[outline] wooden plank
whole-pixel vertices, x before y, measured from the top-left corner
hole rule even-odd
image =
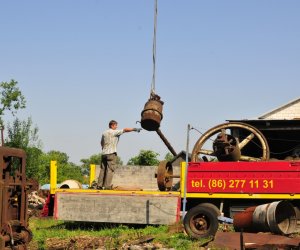
[[[179,195],[173,195],[129,194],[111,193],[107,194],[103,193],[85,193],[57,192],[55,198],[55,213],[54,217],[59,220],[74,221],[102,222],[117,223],[150,224],[165,224],[170,225],[180,220],[180,199]]]

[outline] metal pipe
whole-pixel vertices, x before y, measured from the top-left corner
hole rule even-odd
[[[240,249],[243,250],[244,250],[244,244],[243,233],[243,229],[241,229],[240,236]]]
[[[1,126],[1,146],[4,146],[4,126]]]
[[[165,137],[162,133],[160,129],[157,129],[156,131],[157,133],[165,144],[170,151],[175,157],[177,154],[176,152]]]
[[[189,138],[190,128],[191,130],[190,124],[188,124],[187,131],[187,137],[186,154],[186,163],[184,177],[184,192],[183,207],[182,220],[184,219],[186,210],[186,205],[187,201],[186,197],[187,189],[186,191],[187,187],[187,178],[188,162],[189,146]]]
[[[222,216],[224,216],[223,208],[224,206],[224,200],[221,200],[220,207],[219,209]]]

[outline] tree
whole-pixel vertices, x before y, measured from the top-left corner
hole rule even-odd
[[[17,118],[11,123],[13,124],[8,123],[7,130],[7,137],[5,141],[5,143],[7,146],[25,149],[29,147],[32,147],[41,148],[41,141],[39,140],[38,133],[38,127],[36,126],[33,127],[32,119],[28,118],[27,120],[21,121],[21,120]]]
[[[39,176],[38,181],[39,179],[40,184],[44,184],[49,183],[50,179],[50,162],[52,161],[56,161],[57,163],[57,182],[60,183],[64,181],[69,179],[76,180],[82,183],[83,183],[84,179],[81,171],[81,167],[76,165],[76,164],[69,162],[69,158],[67,154],[63,152],[53,150],[46,153],[44,153],[41,158],[41,162],[39,166]]]
[[[89,175],[90,167],[91,164],[100,165],[101,163],[101,156],[103,156],[99,153],[100,154],[95,154],[91,156],[89,157],[91,158],[86,159],[82,159],[79,161],[83,164],[81,165],[82,173],[85,175]]]
[[[7,137],[5,140],[5,145],[9,147],[21,148],[25,151],[27,155],[26,166],[26,174],[28,178],[33,178],[37,179],[38,170],[38,166],[40,161],[40,157],[43,153],[41,149],[41,142],[38,137],[38,130],[37,126],[33,127],[31,117],[26,120],[22,121],[16,118],[12,124],[8,123],[7,128]]]
[[[159,154],[153,151],[149,150],[141,150],[138,156],[136,156],[130,159],[129,160],[127,164],[128,165],[132,165],[149,166],[157,166],[159,163],[160,162],[157,158],[158,155],[159,157]]]
[[[41,162],[41,158],[43,154],[43,152],[41,149],[34,147],[28,147],[25,151],[27,156],[26,163],[26,175],[28,178],[32,178],[37,180],[37,181],[39,180],[38,177],[39,166]]]
[[[165,155],[165,158],[163,158],[169,162],[173,160],[175,156],[169,152]]]
[[[1,96],[0,97],[1,104],[0,111],[0,125],[2,130],[3,128],[4,123],[2,117],[3,116],[5,111],[9,110],[13,116],[17,111],[17,110],[22,109],[26,107],[26,102],[25,98],[17,86],[18,82],[12,79],[10,82],[1,82],[0,85]]]
[[[69,158],[67,154],[62,152],[53,150],[45,154],[41,149],[41,143],[38,137],[38,127],[33,127],[31,118],[29,118],[25,121],[22,121],[17,118],[13,121],[12,125],[8,123],[7,137],[5,141],[6,146],[24,149],[27,155],[26,166],[26,174],[28,178],[34,178],[42,185],[50,182],[50,164],[51,160],[57,161],[57,181],[61,182],[65,180],[70,179],[76,180],[83,183],[83,175],[81,171],[81,167],[69,162]]]
[[[82,171],[82,173],[85,175],[89,175],[90,173],[90,165],[93,164],[97,165],[101,165],[101,159],[102,155],[100,152],[99,154],[95,154],[91,156],[87,159],[82,159],[79,161],[83,164],[81,165]],[[123,165],[123,163],[120,157],[118,155],[117,158],[117,164],[119,165]]]

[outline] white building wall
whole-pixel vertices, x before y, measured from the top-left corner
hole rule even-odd
[[[295,103],[292,105],[284,107],[275,111],[271,112],[267,114],[260,118],[267,119],[288,119],[286,120],[293,119],[300,119],[300,101],[296,103]]]

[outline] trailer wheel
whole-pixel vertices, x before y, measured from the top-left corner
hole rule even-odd
[[[206,203],[206,205],[204,203],[204,206],[201,204],[190,209],[185,216],[183,222],[186,233],[190,236],[197,239],[204,237],[204,238],[210,236],[214,236],[218,229],[218,215],[216,211],[210,207],[206,206],[209,203]]]
[[[218,217],[219,216],[221,215],[221,213],[218,207],[211,203],[202,203],[198,205],[201,206],[206,207],[215,211]]]

